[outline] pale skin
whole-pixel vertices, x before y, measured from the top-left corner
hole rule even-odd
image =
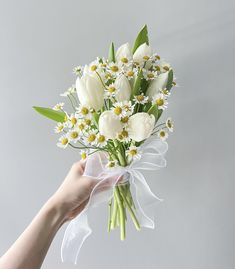
[[[57,232],[63,224],[77,216],[83,209],[87,203],[92,190],[97,182],[96,179],[83,176],[85,165],[84,161],[81,161],[74,164],[71,168],[63,183],[52,197],[44,205],[28,227],[10,248],[0,259],[0,269],[36,269],[40,268],[46,255],[52,241]]]

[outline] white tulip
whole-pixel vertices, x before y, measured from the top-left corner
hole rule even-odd
[[[104,103],[104,96],[103,98],[104,92],[104,88],[102,84],[99,80],[99,79],[94,76],[96,75],[91,75],[87,73],[86,73],[80,78],[78,77],[76,81],[76,88],[78,97],[81,104],[85,106],[88,106],[97,110],[101,109]]]
[[[144,140],[148,138],[152,133],[155,123],[155,118],[154,116],[144,112],[140,112],[133,115],[129,118],[127,130],[128,130],[129,137],[135,141],[139,142]]]
[[[168,78],[168,72],[164,73],[163,73],[156,77],[150,84],[147,90],[146,95],[151,99],[157,94],[161,91],[159,90],[165,89],[167,84]]]
[[[121,123],[120,118],[111,111],[105,111],[100,115],[99,122],[99,129],[100,133],[106,137],[108,139],[115,139],[120,132],[121,132],[123,128],[123,124]]]
[[[151,47],[145,43],[141,45],[140,45],[135,52],[133,56],[134,63],[135,62],[136,62],[140,64],[144,63],[148,58],[152,56],[153,53]]]
[[[129,81],[126,77],[125,75],[121,74],[121,75],[117,77],[115,82],[114,85],[114,86],[117,90],[116,98],[118,102],[128,101],[130,100],[131,92],[132,90]]]
[[[132,55],[131,48],[129,44],[130,43],[126,43],[122,45],[118,48],[118,49],[116,53],[116,58],[117,62],[118,62],[122,61],[121,62],[125,63],[125,59],[130,60],[132,60]]]

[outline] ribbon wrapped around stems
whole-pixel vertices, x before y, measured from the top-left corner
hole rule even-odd
[[[153,212],[146,213],[147,208],[148,209],[158,201],[161,201],[150,189],[141,171],[154,171],[166,166],[166,162],[164,155],[168,148],[167,143],[155,138],[150,138],[139,148],[140,158],[132,162],[129,166],[123,167],[119,166],[114,168],[107,168],[106,164],[108,161],[107,156],[103,153],[95,153],[89,156],[87,160],[84,175],[96,179],[97,183],[91,193],[88,203],[81,213],[74,219],[70,222],[65,232],[61,248],[61,257],[63,262],[68,261],[77,264],[79,252],[85,240],[92,232],[88,222],[88,216],[95,207],[102,203],[107,202],[114,196],[114,188],[119,181],[123,178],[129,178],[130,183],[134,189],[134,192],[136,204],[136,213],[140,226],[153,229],[154,227]]]

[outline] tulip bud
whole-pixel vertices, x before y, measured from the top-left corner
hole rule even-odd
[[[148,138],[152,133],[155,123],[155,118],[154,116],[144,112],[140,112],[133,115],[129,118],[127,130],[128,130],[129,137],[135,141],[139,142],[144,140]]]
[[[88,106],[97,110],[101,109],[104,103],[104,96],[103,98],[104,92],[104,88],[102,84],[99,80],[99,79],[94,76],[96,75],[91,75],[87,73],[85,73],[80,79],[78,76],[76,83],[76,88],[78,97],[81,104],[85,106]]]
[[[161,89],[165,89],[167,84],[168,78],[168,72],[164,73],[163,73],[156,77],[150,84],[147,90],[146,95],[151,99],[157,94],[158,94]]]
[[[108,139],[115,139],[120,132],[121,132],[123,128],[123,124],[121,123],[120,118],[111,111],[105,111],[100,115],[99,122],[99,130],[102,135],[103,135]]]
[[[128,63],[128,61],[132,59],[133,56],[132,55],[131,48],[129,44],[130,43],[126,43],[122,45],[118,48],[118,49],[116,53],[116,59],[118,62],[127,63]]]
[[[136,62],[140,64],[141,64],[148,60],[152,55],[153,54],[152,51],[151,47],[149,46],[145,43],[141,45],[140,45],[135,52],[133,56],[134,63],[135,62]]]
[[[131,92],[132,90],[129,81],[126,77],[125,75],[121,74],[121,75],[117,77],[115,82],[114,85],[117,90],[116,98],[118,102],[128,101],[130,100]]]

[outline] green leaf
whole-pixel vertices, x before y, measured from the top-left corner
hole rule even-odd
[[[154,115],[156,122],[158,119],[158,112],[159,112],[157,104],[154,105],[153,104],[149,110],[148,109],[148,114],[149,114],[152,115],[150,114]]]
[[[158,113],[157,122],[161,116],[163,112],[163,110],[161,109],[158,110]]]
[[[173,81],[173,70],[171,69],[168,74],[168,79],[166,87],[168,91],[170,91],[172,87],[173,83],[172,85]]]
[[[146,43],[148,46],[149,44],[148,32],[147,25],[145,25],[141,30],[138,35],[134,43],[133,49],[132,50],[133,54],[134,54],[138,47],[144,43]]]
[[[112,42],[109,49],[109,53],[108,58],[109,62],[115,62],[115,56],[114,43]]]
[[[141,85],[142,77],[143,79],[143,74],[142,70],[140,70],[136,79],[135,80],[132,93],[131,98],[133,98],[135,96],[140,94]]]
[[[56,111],[50,108],[40,107],[38,107],[34,106],[33,109],[34,109],[40,114],[48,118],[58,122],[64,122],[66,117],[66,114],[64,112],[60,111]]]
[[[98,124],[100,115],[98,113],[94,112],[92,114],[94,122],[97,128],[98,128]]]

